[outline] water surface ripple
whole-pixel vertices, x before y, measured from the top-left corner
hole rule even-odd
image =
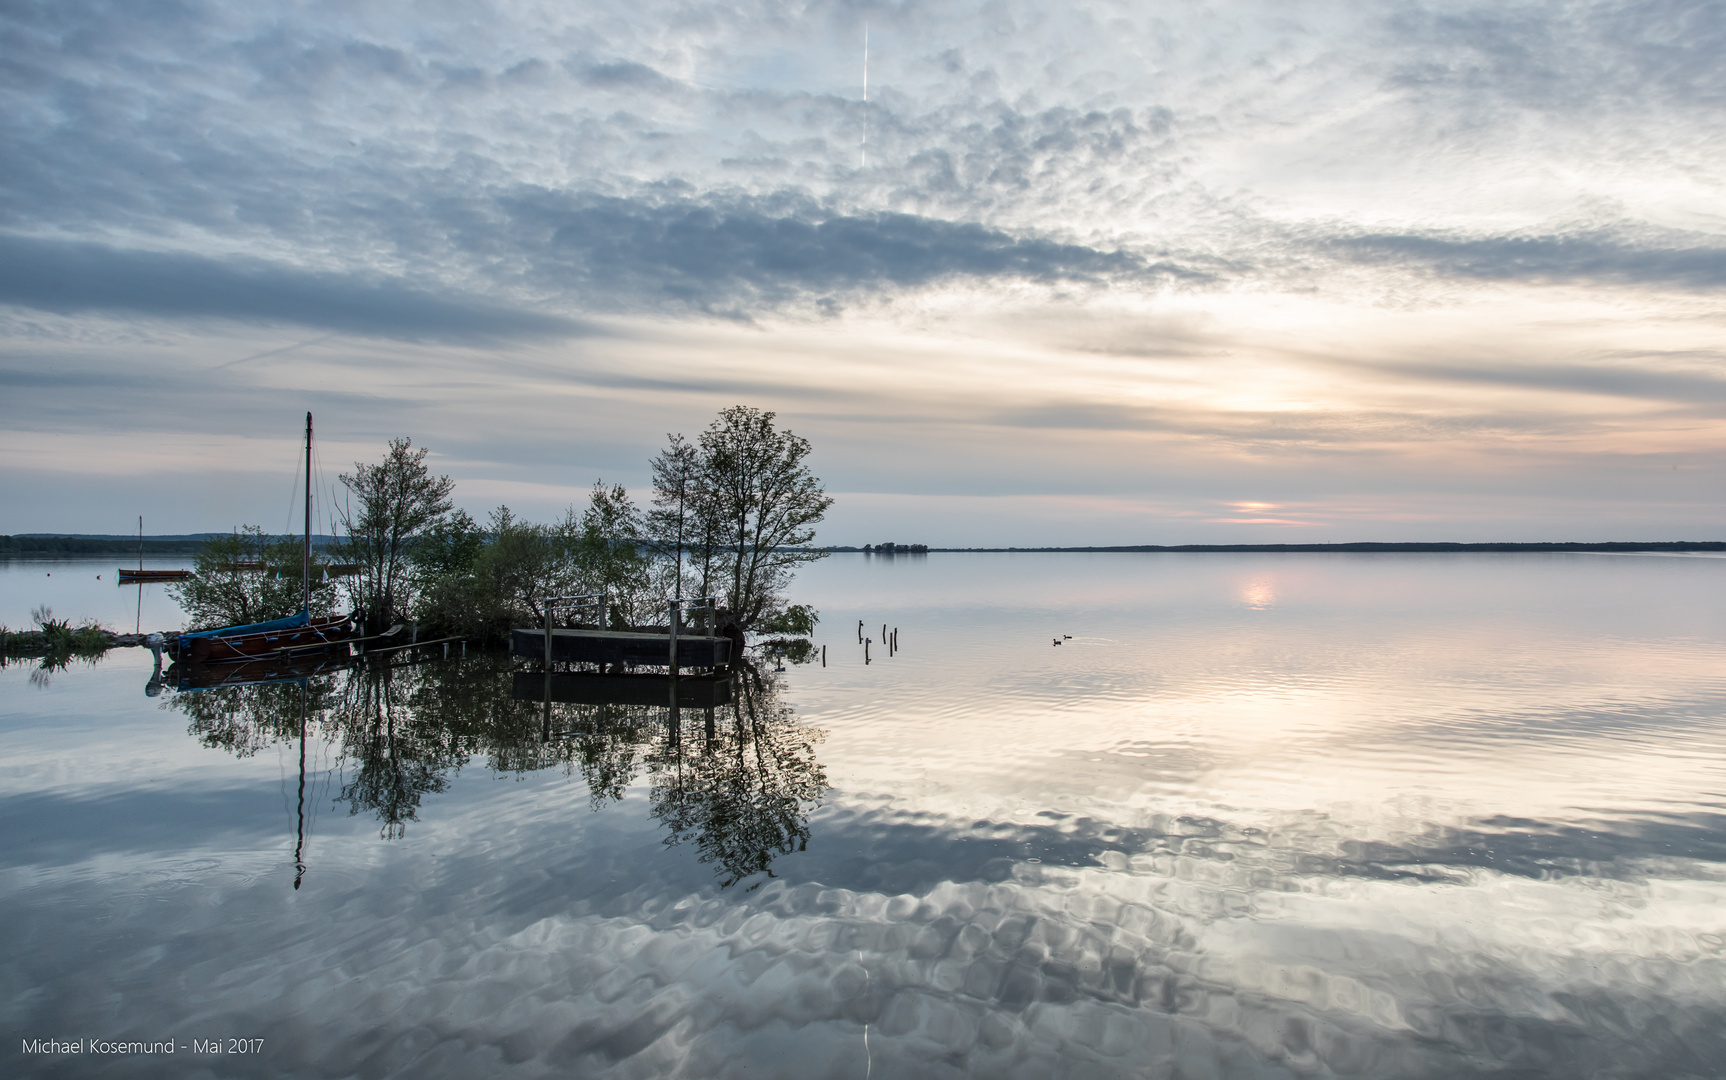
[[[0,1000],[12,1038],[265,1038],[256,1058],[55,1058],[7,1051],[15,1075],[790,1077],[1721,1077],[1726,1066],[1726,561],[1555,556],[944,555],[892,560],[839,555],[804,575],[797,599],[819,607],[827,664],[761,665],[707,724],[706,711],[514,701],[506,662],[478,655],[272,687],[145,698],[149,658],[132,652],[60,671],[0,670]],[[41,571],[0,570],[0,600],[16,608]],[[307,799],[299,800],[299,716],[307,714]]]

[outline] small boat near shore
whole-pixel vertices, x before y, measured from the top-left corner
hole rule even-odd
[[[312,620],[304,611],[293,616],[261,623],[179,635],[178,658],[187,662],[205,664],[248,660],[279,653],[325,649],[337,646],[345,647],[356,632],[353,620],[345,615]]]
[[[195,576],[193,571],[182,569],[138,569],[118,568],[119,583],[123,584],[186,580]]]
[[[143,565],[144,556],[143,518],[141,514],[138,519],[139,549],[137,570],[124,567],[118,568],[118,583],[122,585],[153,582],[186,580],[195,576],[192,571],[183,569],[145,569]]]

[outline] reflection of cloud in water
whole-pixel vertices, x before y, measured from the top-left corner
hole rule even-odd
[[[459,678],[390,702],[399,745],[468,755],[401,838],[383,844],[369,816],[326,818],[304,891],[291,892],[282,828],[211,805],[189,805],[154,837],[144,778],[109,762],[107,811],[136,830],[91,825],[91,791],[66,785],[54,804],[0,802],[0,833],[36,837],[9,871],[1,939],[20,1027],[47,1031],[102,1022],[112,1031],[247,1030],[282,1048],[269,1067],[291,1074],[892,1077],[899,1076],[1717,1076],[1726,1057],[1726,875],[1719,800],[1720,632],[1716,564],[1655,560],[1224,559],[1068,562],[1044,580],[1013,559],[953,561],[993,575],[962,583],[976,596],[1042,588],[1094,599],[961,610],[893,663],[837,663],[798,676],[797,708],[829,732],[817,769],[836,791],[766,848],[774,871],[727,890],[697,838],[741,805],[772,813],[798,788],[756,768],[761,799],[660,807],[680,786],[724,795],[731,780],[690,766],[708,737],[696,721],[674,743],[648,714],[558,713],[551,743],[532,704],[478,700]],[[199,734],[241,753],[270,733],[214,717]],[[1278,617],[1243,615],[1241,585],[1268,573]],[[1081,633],[1063,650],[1025,627]],[[679,819],[696,825],[690,844],[664,846]],[[875,613],[829,606],[832,626]]]
[[[779,880],[750,893],[689,887],[675,875],[606,888],[643,837],[592,834],[560,847],[550,835],[568,827],[541,806],[511,820],[462,866],[371,859],[351,846],[320,892],[284,908],[279,885],[262,886],[242,873],[170,875],[146,897],[109,898],[103,920],[87,921],[90,897],[75,871],[38,895],[65,889],[68,905],[42,904],[34,923],[81,923],[77,979],[25,1009],[32,1024],[99,1015],[117,1030],[242,1029],[271,1039],[274,1069],[453,1076],[863,1076],[862,1026],[869,1023],[874,1072],[883,1076],[1470,1076],[1525,1069],[1547,1075],[1706,1075],[1726,1049],[1722,943],[1684,930],[1723,900],[1720,881],[1645,862],[1610,881],[1586,873],[1522,877],[1476,866],[1415,881],[1298,866],[1302,847],[1197,822],[1163,836],[1164,855],[1111,851],[1079,822],[1047,830],[1097,854],[1090,867],[996,859],[976,867],[967,831],[866,813],[818,824],[819,848],[835,853],[887,842],[922,847],[957,875],[981,869],[988,880],[923,880],[916,895]],[[31,972],[45,936],[22,925],[14,962]],[[162,985],[164,978],[186,986],[186,996],[110,993],[112,986]],[[173,947],[141,950],[125,944],[144,927],[157,939]],[[201,913],[213,897],[230,913],[215,929]],[[451,823],[451,837],[477,835],[472,822]]]

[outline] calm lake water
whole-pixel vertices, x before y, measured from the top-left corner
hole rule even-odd
[[[837,555],[801,575],[796,598],[819,607],[825,659],[738,678],[715,708],[601,704],[517,700],[507,659],[478,655],[314,675],[298,683],[148,694],[150,654],[134,649],[52,673],[19,663],[0,671],[0,983],[10,1075],[793,1077],[1726,1077],[1726,559],[1573,555],[938,555],[893,560]],[[34,604],[147,631],[177,622],[168,601],[94,582],[95,563],[0,563],[0,621],[20,626]],[[22,1039],[172,1040],[174,1056],[26,1055]],[[236,1040],[263,1039],[261,1052],[197,1053],[193,1040]]]

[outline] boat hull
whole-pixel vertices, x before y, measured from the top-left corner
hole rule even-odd
[[[121,568],[118,572],[119,582],[124,583],[169,581],[187,580],[195,576],[192,571],[181,569],[159,570],[132,570]]]
[[[279,653],[347,647],[347,642],[358,634],[351,620],[343,616],[325,620],[315,620],[297,627],[243,634],[193,637],[183,644],[181,660],[197,664],[233,662]]]

